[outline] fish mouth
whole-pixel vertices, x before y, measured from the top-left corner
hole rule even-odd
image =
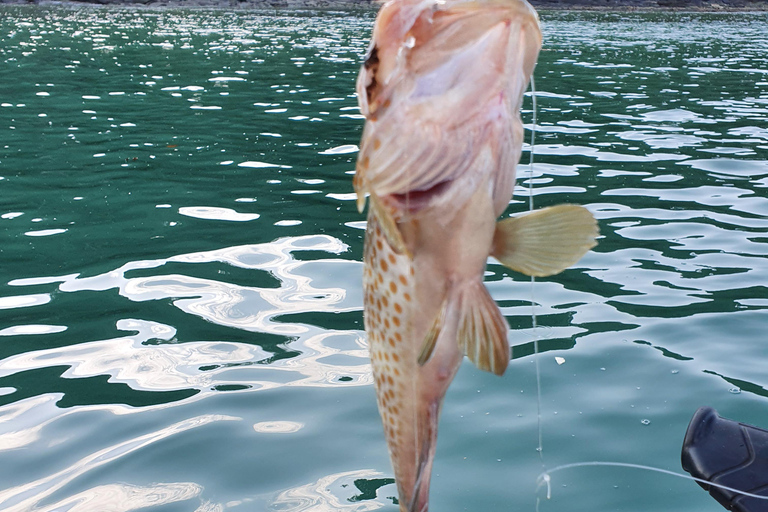
[[[427,188],[412,190],[399,194],[391,194],[387,196],[388,202],[399,210],[414,214],[426,208],[438,197],[445,193],[454,180],[450,179],[438,183]]]

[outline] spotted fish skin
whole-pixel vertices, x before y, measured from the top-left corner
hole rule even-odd
[[[398,487],[401,511],[427,511],[430,476],[437,437],[437,427],[443,398],[464,356],[456,340],[460,317],[461,290],[475,290],[474,284],[479,285],[479,291],[486,294],[482,278],[493,230],[487,231],[475,247],[482,247],[481,251],[467,250],[481,230],[464,239],[468,244],[463,251],[449,250],[450,258],[437,249],[446,249],[446,244],[429,244],[411,256],[395,251],[386,239],[375,213],[369,213],[364,254],[364,315],[378,404]],[[419,363],[423,342],[438,317],[442,319],[438,340],[427,362]],[[426,235],[420,231],[420,226],[409,226],[408,238],[418,238],[422,241],[449,235],[457,222],[453,222]],[[454,265],[461,260],[473,263],[469,265]],[[508,347],[503,355],[505,363],[509,356]],[[485,201],[486,208],[490,211],[490,198]],[[454,302],[445,299],[456,296]],[[469,203],[468,209],[476,209]]]
[[[365,322],[378,405],[396,479],[402,511],[418,510],[410,507],[419,492],[427,494],[432,457],[437,435],[437,420],[441,405],[440,388],[447,387],[454,375],[462,356],[457,348],[445,355],[445,373],[440,380],[435,380],[434,371],[428,373],[418,365],[414,331],[426,331],[423,327],[418,330],[419,312],[416,306],[419,286],[412,261],[406,256],[395,253],[387,242],[375,217],[369,215],[364,260]]]
[[[398,488],[400,512],[426,512],[442,400],[465,355],[481,369],[502,375],[510,360],[507,323],[482,282],[489,254],[511,268],[533,275],[551,275],[570,265],[595,244],[596,222],[584,208],[567,205],[522,218],[495,222],[509,204],[515,184],[515,166],[520,157],[523,131],[519,110],[541,46],[537,14],[525,0],[391,0],[383,5],[375,21],[371,45],[357,82],[360,111],[366,118],[354,179],[360,211],[369,202],[364,252],[364,316],[378,405]]]

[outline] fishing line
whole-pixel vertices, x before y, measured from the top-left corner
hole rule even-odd
[[[541,391],[540,368],[537,326],[537,319],[535,307],[535,277],[531,276],[531,289],[530,294],[533,341],[534,345],[534,357],[537,391],[537,418],[538,444],[537,448],[542,466],[544,469],[543,448],[543,430],[541,408]],[[532,123],[529,152],[529,212],[533,212],[534,208],[534,197],[533,190],[534,172],[533,174],[534,160],[535,137],[537,118],[537,110],[535,84],[534,78],[532,74],[530,81],[532,104]]]
[[[529,163],[529,174],[530,178],[529,183],[529,211],[533,211],[534,207],[533,200],[533,175],[534,157],[535,135],[537,119],[537,107],[535,85],[533,74],[530,80],[532,103],[532,126],[530,140]]]
[[[551,496],[551,474],[557,472],[568,469],[580,467],[618,467],[634,469],[659,473],[680,478],[697,482],[728,491],[747,497],[764,500],[768,500],[768,496],[755,494],[712,482],[708,480],[699,478],[686,474],[646,465],[620,462],[598,461],[589,461],[587,462],[578,462],[561,465],[541,473],[537,479],[538,487],[546,485],[547,491],[546,496],[549,500]],[[538,500],[537,502],[537,511],[538,509]]]
[[[605,461],[592,461],[563,464],[547,470],[543,456],[543,433],[541,380],[539,342],[537,331],[537,319],[535,307],[535,277],[531,276],[531,288],[530,295],[535,367],[537,398],[537,409],[538,451],[543,471],[537,478],[537,490],[543,486],[546,486],[546,499],[551,499],[551,474],[573,468],[590,467],[618,467],[658,473],[704,484],[731,492],[745,497],[763,500],[768,500],[768,496],[755,494],[737,489],[683,473],[641,464]],[[532,104],[532,124],[530,140],[529,163],[529,180],[528,184],[529,198],[529,213],[534,210],[533,188],[534,172],[533,174],[535,136],[537,121],[537,110],[535,85],[533,75],[530,81]],[[539,512],[540,498],[537,496],[535,511]]]

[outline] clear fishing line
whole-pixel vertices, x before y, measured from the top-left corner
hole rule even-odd
[[[539,475],[537,479],[538,487],[546,485],[547,491],[546,496],[549,500],[551,496],[551,479],[550,474],[571,468],[584,467],[619,467],[659,473],[693,481],[739,494],[746,497],[754,498],[764,500],[768,500],[768,496],[760,495],[755,494],[712,482],[708,480],[699,478],[686,474],[651,466],[630,463],[603,461],[590,461],[586,462],[578,462],[561,465],[551,469]]]
[[[577,462],[560,465],[548,470],[547,471],[543,456],[543,432],[541,380],[539,344],[537,329],[537,323],[535,295],[535,277],[531,276],[531,288],[530,295],[535,367],[537,398],[537,409],[538,451],[543,471],[537,478],[537,490],[543,486],[546,487],[546,499],[551,499],[551,474],[569,469],[585,467],[617,467],[658,473],[704,484],[738,494],[742,496],[763,500],[768,500],[768,496],[755,494],[730,487],[699,478],[683,473],[646,465],[622,462],[604,461],[595,461]],[[529,162],[529,181],[528,185],[529,197],[529,212],[534,211],[533,179],[535,136],[537,121],[537,109],[534,77],[531,76],[530,84],[532,103],[532,125],[530,139]],[[537,495],[535,511],[539,512],[540,499]]]
[[[532,328],[534,348],[534,359],[537,389],[537,418],[538,444],[537,448],[543,468],[544,468],[543,451],[543,432],[541,408],[541,392],[540,369],[537,322],[535,306],[535,277],[531,275],[531,308]],[[533,212],[534,208],[534,197],[533,190],[534,172],[533,174],[534,160],[535,137],[537,118],[537,109],[535,85],[533,74],[530,80],[531,87],[532,109],[532,123],[529,152],[529,212]]]
[[[530,81],[532,104],[532,126],[530,140],[529,163],[529,174],[530,178],[529,183],[529,211],[532,212],[534,208],[533,197],[533,177],[534,155],[535,137],[537,118],[537,107],[535,85],[534,78],[532,74]]]

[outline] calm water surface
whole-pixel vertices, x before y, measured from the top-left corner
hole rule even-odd
[[[361,260],[364,219],[356,210],[350,183],[362,124],[352,89],[373,20],[372,13],[243,13],[2,7],[0,16],[0,509],[11,511],[395,511],[396,492],[375,403],[362,325]],[[599,219],[603,236],[598,247],[570,271],[535,284],[491,262],[487,283],[509,321],[515,358],[503,379],[464,365],[446,398],[433,480],[432,507],[437,512],[534,510],[539,472],[534,338],[540,343],[544,466],[592,460],[621,461],[678,470],[681,439],[695,408],[709,404],[726,416],[768,427],[768,42],[766,14],[543,14],[544,48],[536,73],[538,116],[534,169],[523,166],[510,212],[525,210],[530,181],[538,207],[564,202],[585,203]],[[631,470],[588,468],[553,474],[553,496],[539,510],[715,511],[721,508],[692,482]],[[530,95],[523,118],[531,129]]]

